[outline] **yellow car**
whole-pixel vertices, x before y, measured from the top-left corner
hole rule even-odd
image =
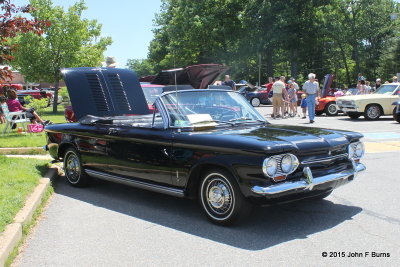
[[[346,96],[338,98],[336,102],[339,109],[349,116],[352,119],[356,119],[363,115],[366,120],[377,120],[380,116],[385,115],[393,115],[394,110],[392,104],[393,102],[398,100],[400,96],[400,83],[392,83],[390,84],[385,84],[378,88],[377,91],[371,94],[361,95]]]

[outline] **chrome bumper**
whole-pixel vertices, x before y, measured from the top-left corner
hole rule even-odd
[[[290,191],[311,191],[315,186],[330,182],[339,181],[344,180],[352,176],[355,178],[359,172],[363,171],[367,168],[361,163],[356,163],[353,161],[353,169],[343,171],[335,174],[331,174],[323,176],[317,177],[313,177],[310,167],[304,167],[303,172],[305,176],[305,179],[298,181],[289,181],[266,187],[254,186],[251,190],[255,193],[267,196],[270,195],[274,195]]]

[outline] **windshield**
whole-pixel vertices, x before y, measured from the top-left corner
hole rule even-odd
[[[395,90],[398,86],[399,85],[381,85],[383,86],[379,87],[375,93],[376,94],[385,94],[389,95],[393,94]]]
[[[223,91],[216,91],[209,90],[205,91],[183,91],[176,93],[172,93],[165,95],[161,98],[166,107],[170,117],[170,126],[180,127],[191,126],[214,126],[224,124],[230,124],[232,125],[244,123],[262,123],[267,122],[248,102],[243,96],[235,92]]]
[[[152,104],[155,102],[156,98],[160,96],[163,92],[163,87],[161,86],[157,87],[142,87],[146,100],[147,104],[153,105]]]

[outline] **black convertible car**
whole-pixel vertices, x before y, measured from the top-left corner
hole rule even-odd
[[[365,153],[360,134],[355,132],[269,124],[248,102],[244,97],[233,91],[217,89],[197,89],[166,92],[155,100],[153,114],[149,114],[148,106],[135,73],[129,70],[97,68],[63,69],[63,74],[78,121],[74,123],[49,125],[45,129],[48,141],[46,148],[55,159],[63,160],[66,179],[72,186],[84,186],[94,177],[180,197],[197,198],[207,217],[213,222],[226,225],[246,216],[254,205],[268,205],[306,198],[321,199],[327,196],[336,188],[353,180],[366,167],[359,161]]]

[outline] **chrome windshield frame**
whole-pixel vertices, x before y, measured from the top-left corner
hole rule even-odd
[[[163,97],[166,95],[173,94],[177,94],[191,92],[209,92],[213,91],[222,92],[230,92],[235,93],[242,97],[247,101],[245,97],[244,97],[239,93],[235,91],[231,90],[217,89],[186,89],[184,90],[170,91],[162,94],[157,98],[154,104],[156,109],[157,108],[158,108],[163,119],[164,129],[170,128],[174,129],[189,128],[195,128],[192,126],[174,126],[170,125],[170,118],[164,100],[163,102]],[[249,108],[251,108],[264,120],[264,124],[269,122],[253,107],[249,104]]]

